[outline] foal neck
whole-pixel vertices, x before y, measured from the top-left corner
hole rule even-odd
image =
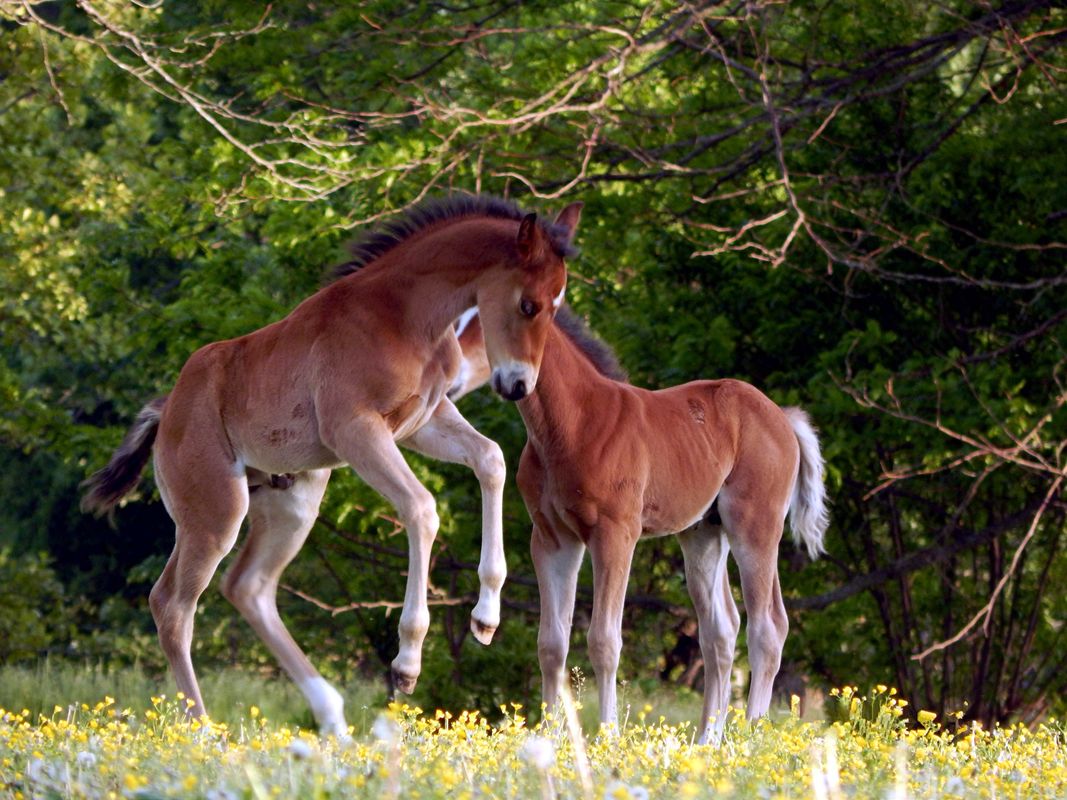
[[[480,282],[496,269],[507,268],[508,259],[514,259],[514,243],[519,223],[508,220],[468,217],[445,221],[416,233],[360,270],[341,280],[362,292],[371,287],[375,288],[385,308],[389,309],[395,324],[428,335],[431,340],[439,338],[462,312],[475,305]]]
[[[577,440],[590,412],[610,393],[618,390],[618,383],[601,374],[580,349],[557,325],[553,324],[549,330],[538,380],[532,393],[517,404],[532,441],[544,445],[550,442],[558,447]]]

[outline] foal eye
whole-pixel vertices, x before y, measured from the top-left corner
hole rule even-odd
[[[521,300],[519,309],[521,314],[526,317],[533,317],[538,313],[539,309],[538,305],[533,301],[525,298]]]

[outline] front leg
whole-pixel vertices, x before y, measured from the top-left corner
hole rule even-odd
[[[589,656],[597,681],[600,704],[600,723],[613,733],[617,733],[617,711],[616,678],[622,642],[622,618],[625,596],[634,549],[639,536],[637,525],[609,523],[602,512],[603,519],[591,532],[588,543],[593,570],[593,606],[588,635]]]
[[[404,603],[399,624],[399,653],[392,663],[392,672],[395,685],[403,693],[412,693],[421,670],[422,645],[430,622],[427,595],[430,554],[439,526],[435,500],[410,469],[381,417],[365,416],[347,421],[344,425],[324,433],[323,441],[351,466],[364,481],[391,502],[407,532],[409,547],[409,564]]]
[[[531,540],[531,554],[536,574],[540,600],[540,619],[538,637],[538,659],[542,674],[542,699],[548,713],[554,713],[566,679],[566,664],[574,612],[578,575],[586,548],[581,541],[567,532],[551,531],[542,516],[540,523],[533,526]]]
[[[447,398],[442,400],[429,422],[401,443],[405,447],[433,458],[451,463],[465,464],[474,471],[480,483],[482,499],[482,532],[481,553],[478,571],[480,582],[479,600],[472,613],[471,630],[476,639],[488,646],[500,622],[500,594],[506,575],[502,519],[503,491],[506,472],[502,451],[498,445],[475,430]]]

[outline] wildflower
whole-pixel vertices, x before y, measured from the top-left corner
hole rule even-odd
[[[291,741],[288,747],[288,751],[295,759],[304,759],[309,758],[312,754],[312,749],[308,742],[303,739],[297,738]]]
[[[48,769],[44,760],[38,757],[29,762],[26,769],[26,777],[31,782],[41,782],[48,779]]]
[[[82,768],[92,768],[97,762],[97,757],[92,752],[86,751],[81,751],[77,753],[75,760],[78,766]]]
[[[530,736],[523,744],[519,751],[519,756],[537,770],[546,771],[555,764],[556,757],[555,748],[550,740],[538,736]]]
[[[401,733],[399,725],[395,720],[384,714],[380,714],[373,724],[371,731],[375,738],[382,743],[390,746],[396,744],[399,740]]]
[[[960,795],[965,795],[965,782],[958,776],[951,776],[946,782],[943,791],[944,794]]]
[[[642,786],[631,786],[617,780],[613,780],[607,785],[604,796],[606,799],[615,800],[648,800],[649,796],[648,790]]]
[[[917,719],[920,724],[927,726],[936,720],[936,715],[934,712],[926,710],[920,710],[917,714]]]

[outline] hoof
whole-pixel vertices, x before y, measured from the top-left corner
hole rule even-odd
[[[493,626],[484,625],[472,617],[471,622],[471,631],[476,640],[483,645],[490,645],[497,628]]]
[[[393,669],[392,677],[395,688],[402,693],[411,695],[413,693],[417,683],[417,676],[406,676]]]

